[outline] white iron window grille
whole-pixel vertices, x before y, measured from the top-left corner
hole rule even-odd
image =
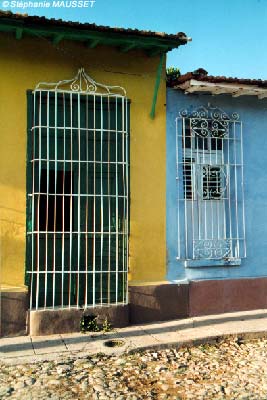
[[[209,106],[207,108],[201,107],[190,112],[183,110],[176,119],[176,169],[178,204],[178,211],[177,216],[178,230],[177,259],[182,260],[223,260],[227,261],[236,260],[246,256],[243,163],[242,124],[236,112],[229,116],[220,109]]]
[[[85,307],[127,303],[128,245],[128,205],[129,191],[128,168],[129,103],[124,88],[97,84],[81,68],[75,78],[51,84],[41,83],[30,93],[28,105],[29,109],[27,186],[27,279],[30,289],[30,309],[65,307]]]

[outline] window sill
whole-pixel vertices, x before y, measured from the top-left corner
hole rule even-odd
[[[225,259],[217,260],[212,259],[208,260],[184,260],[184,264],[185,268],[194,268],[223,267],[240,266],[241,264],[241,259],[239,258],[233,258],[229,259]]]

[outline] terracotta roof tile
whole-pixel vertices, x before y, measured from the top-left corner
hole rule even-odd
[[[171,79],[167,77],[167,86],[174,87],[192,79],[199,81],[214,83],[234,83],[246,85],[252,85],[260,87],[265,88],[267,87],[267,80],[255,79],[250,79],[233,77],[217,76],[208,75],[207,71],[201,68],[192,72],[189,72],[185,74],[180,75],[177,79]]]
[[[137,36],[171,40],[178,41],[181,45],[187,43],[188,39],[185,33],[181,32],[174,34],[169,34],[162,32],[157,32],[151,31],[126,28],[113,27],[107,26],[97,25],[93,23],[83,23],[71,21],[65,21],[61,19],[55,19],[53,18],[49,19],[45,17],[34,16],[30,16],[26,14],[17,13],[13,13],[9,11],[4,11],[0,10],[0,19],[7,19],[18,21],[22,21],[26,25],[36,23],[41,27],[43,26],[53,28],[51,27],[71,28],[89,31],[105,32],[110,33],[116,33],[124,35],[133,35]]]

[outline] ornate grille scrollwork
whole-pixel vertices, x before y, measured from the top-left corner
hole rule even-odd
[[[76,76],[71,79],[67,80],[62,80],[58,82],[54,83],[41,82],[36,86],[35,90],[43,90],[64,91],[68,91],[76,93],[91,94],[98,94],[117,95],[126,96],[126,92],[124,88],[120,86],[115,86],[105,85],[97,82],[93,79],[85,72],[84,68],[80,68]]]
[[[217,200],[222,199],[226,190],[227,186],[227,174],[225,170],[225,166],[217,166],[205,165],[203,166],[199,166],[199,169],[202,168],[202,182],[201,186],[202,190],[202,196],[203,200]]]
[[[218,108],[207,108],[201,107],[195,111],[189,112],[186,110],[181,111],[180,116],[184,118],[190,118],[191,130],[191,135],[200,137],[204,138],[209,137],[219,138],[223,138],[229,135],[229,124],[231,120],[237,121],[239,119],[239,115],[236,113],[232,113],[230,116],[223,111]]]
[[[193,242],[193,246],[194,258],[199,259],[203,258],[206,259],[220,259],[229,257],[231,252],[231,240],[229,239],[211,239],[213,240],[207,239],[203,239],[199,240],[194,240]]]

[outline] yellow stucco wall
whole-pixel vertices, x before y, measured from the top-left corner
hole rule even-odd
[[[158,98],[155,119],[151,121],[149,114],[151,107],[159,57],[146,57],[143,52],[133,51],[125,54],[111,48],[101,47],[94,49],[87,49],[83,44],[63,42],[55,47],[45,39],[24,38],[16,41],[11,35],[0,34],[0,69],[1,73],[0,88],[0,129],[1,135],[0,158],[0,176],[1,268],[1,282],[6,285],[23,286],[24,282],[25,258],[26,181],[26,122],[27,116],[26,89],[33,89],[39,81],[52,82],[73,77],[81,65],[97,81],[111,85],[124,86],[131,101],[130,163],[131,215],[130,256],[130,280],[137,282],[156,281],[164,280],[166,271],[165,218],[165,82],[165,70],[163,71]]]

